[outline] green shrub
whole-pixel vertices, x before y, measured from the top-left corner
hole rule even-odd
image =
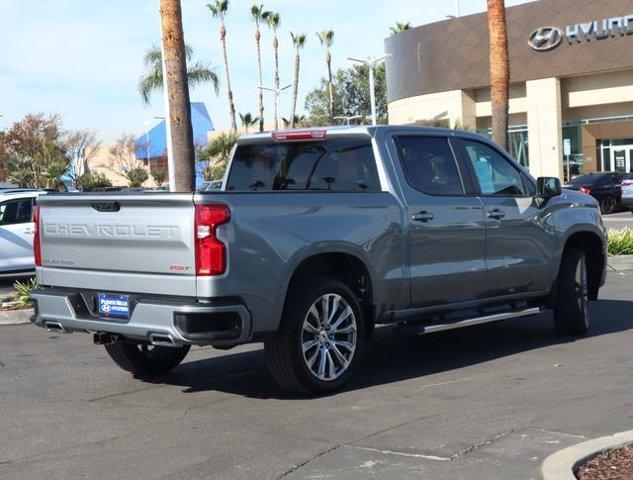
[[[14,291],[13,295],[18,308],[27,308],[31,307],[32,303],[30,298],[30,294],[33,289],[37,288],[37,282],[33,277],[30,280],[24,283],[19,281],[16,281],[13,286]]]
[[[129,188],[136,188],[141,187],[144,182],[148,179],[148,173],[144,168],[140,167],[136,167],[131,169],[127,172],[127,178],[129,181]]]
[[[633,230],[629,228],[618,230],[610,230],[609,234],[608,251],[609,255],[633,255]]]
[[[90,191],[103,188],[110,187],[112,186],[111,182],[106,178],[104,174],[88,172],[82,176],[79,180],[79,187],[84,191]]]

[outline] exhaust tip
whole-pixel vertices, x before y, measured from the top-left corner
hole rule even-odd
[[[44,323],[45,327],[48,332],[61,333],[69,333],[69,331],[64,328],[59,322],[47,321]]]
[[[172,335],[161,333],[152,333],[149,335],[149,339],[152,345],[161,346],[176,346],[176,344],[171,336]]]

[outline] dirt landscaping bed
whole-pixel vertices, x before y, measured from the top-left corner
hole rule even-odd
[[[576,473],[577,480],[629,480],[633,479],[633,445],[622,447],[600,454],[581,466]]]

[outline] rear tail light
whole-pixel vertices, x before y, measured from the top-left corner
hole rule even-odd
[[[314,140],[321,140],[325,138],[327,131],[324,129],[315,129],[311,130],[299,130],[279,131],[275,131],[271,133],[273,140],[278,141],[291,141]]]
[[[218,226],[229,221],[230,217],[230,212],[227,206],[223,205],[195,205],[195,231],[196,275],[201,276],[206,276],[219,275],[224,273],[226,269],[226,245],[218,239],[216,234]]]
[[[40,205],[36,204],[34,207],[33,212],[34,234],[33,245],[35,264],[37,266],[42,266],[41,246],[40,229]]]
[[[591,189],[587,187],[581,187],[580,190],[581,193],[585,194],[589,194],[591,193]]]

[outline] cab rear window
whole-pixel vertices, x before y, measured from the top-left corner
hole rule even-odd
[[[323,141],[294,142],[240,145],[236,149],[227,181],[226,189],[230,191],[325,191],[348,192],[374,192],[380,189],[374,154],[369,140],[343,140],[331,139]]]

